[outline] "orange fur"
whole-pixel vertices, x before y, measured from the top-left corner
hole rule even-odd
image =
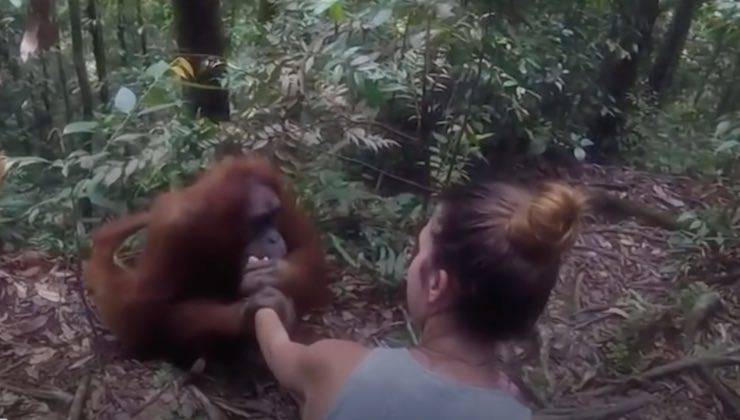
[[[132,215],[104,226],[94,233],[92,255],[85,268],[84,278],[104,322],[127,347],[142,355],[163,356],[188,361],[208,354],[221,342],[233,343],[251,330],[252,319],[245,319],[246,297],[239,296],[238,289],[243,273],[243,253],[253,230],[244,214],[249,201],[247,183],[258,182],[273,188],[282,199],[282,208],[278,221],[279,229],[286,242],[288,253],[279,273],[279,289],[294,299],[300,312],[329,302],[330,293],[327,285],[325,258],[319,237],[305,214],[297,208],[293,194],[287,189],[277,169],[264,159],[253,157],[229,157],[201,176],[195,184],[182,190],[164,194],[156,200],[149,212]],[[117,266],[114,261],[114,253],[124,240],[145,227],[147,232],[147,243],[135,268],[129,269]]]

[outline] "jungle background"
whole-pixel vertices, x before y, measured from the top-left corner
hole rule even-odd
[[[417,340],[403,309],[403,280],[416,234],[440,190],[457,183],[489,178],[528,182],[556,178],[622,199],[618,212],[590,214],[584,232],[566,261],[551,302],[531,338],[504,346],[499,357],[514,373],[538,416],[551,419],[707,419],[740,418],[740,164],[740,2],[725,0],[366,0],[202,0],[0,0],[0,418],[298,418],[294,403],[262,369],[219,375],[184,372],[162,362],[140,362],[125,356],[89,306],[80,279],[80,264],[89,251],[90,231],[112,217],[145,208],[158,193],[183,186],[219,156],[239,148],[271,156],[294,181],[302,202],[321,228],[333,268],[335,304],[303,320],[318,336],[351,338],[370,345],[404,346]]]

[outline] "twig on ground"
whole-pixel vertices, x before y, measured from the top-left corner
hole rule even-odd
[[[688,281],[693,282],[701,281],[708,284],[725,285],[732,285],[740,281],[740,268],[738,268],[728,272],[724,274],[717,275],[713,275],[706,273],[696,275],[692,276],[687,279]]]
[[[87,397],[88,393],[89,386],[91,381],[91,376],[92,375],[88,374],[83,377],[78,386],[73,399],[67,419],[70,420],[77,420],[81,418]]]
[[[707,366],[700,365],[697,370],[698,374],[706,384],[710,387],[721,402],[724,407],[725,411],[729,418],[740,419],[740,399],[737,394],[734,393],[715,376]]]
[[[210,420],[226,420],[226,417],[210,400],[197,386],[191,384],[186,387],[201,403],[206,411],[207,415]]]
[[[21,359],[17,361],[12,363],[1,370],[0,371],[0,377],[5,377],[5,375],[19,366],[26,362],[26,360],[25,359]]]
[[[593,227],[585,231],[583,235],[596,234],[613,234],[629,236],[638,236],[656,242],[664,242],[668,235],[663,231],[654,231],[647,229],[640,230],[616,226],[611,226],[607,227]]]
[[[640,383],[677,373],[703,365],[714,367],[733,365],[740,365],[740,358],[723,356],[707,356],[703,357],[689,357],[650,369],[640,374],[623,378],[615,384],[593,389],[580,394],[586,396],[599,396],[618,391],[632,383]],[[725,354],[732,354],[730,352]]]
[[[143,412],[147,408],[155,402],[161,397],[163,393],[169,389],[172,384],[173,383],[169,382],[160,387],[155,394],[151,396],[140,406],[131,413],[130,414],[130,418],[134,418]]]
[[[58,401],[64,404],[68,404],[72,402],[74,398],[70,393],[59,390],[30,389],[13,385],[0,381],[0,388],[3,388],[11,392],[44,400]]]
[[[225,410],[234,414],[247,418],[254,417],[248,411],[256,412],[272,418],[275,414],[269,405],[258,400],[252,401],[240,401],[238,407],[229,403],[225,400],[221,398],[213,398],[213,403]]]
[[[549,410],[544,410],[533,417],[537,420],[592,420],[623,416],[655,401],[657,398],[649,394],[644,394],[639,396],[622,400],[616,403],[586,408],[575,408],[569,411],[561,409]]]
[[[618,314],[614,313],[605,313],[588,320],[582,322],[573,326],[572,329],[575,330],[581,329],[586,327],[592,324],[600,322],[613,316],[619,316]]]

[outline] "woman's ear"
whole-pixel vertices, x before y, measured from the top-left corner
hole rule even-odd
[[[450,285],[448,273],[443,269],[436,269],[432,271],[429,281],[428,303],[434,303],[438,302],[450,292]]]

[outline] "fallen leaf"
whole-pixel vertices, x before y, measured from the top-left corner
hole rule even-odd
[[[30,278],[34,277],[40,273],[42,268],[38,266],[34,266],[19,272],[17,274],[22,277]]]
[[[36,331],[45,325],[48,320],[47,316],[42,315],[30,320],[26,321],[22,321],[16,324],[15,328],[20,335],[31,333]]]
[[[56,350],[47,347],[39,348],[33,350],[33,355],[28,362],[32,365],[36,365],[47,361],[52,359],[56,354]]]
[[[18,293],[18,298],[21,299],[27,299],[28,297],[28,288],[25,283],[23,283],[18,281],[13,283],[13,286],[15,286],[15,289]]]
[[[682,201],[671,197],[666,193],[664,189],[657,185],[653,185],[653,190],[660,199],[670,205],[674,207],[684,207],[685,203]]]
[[[62,301],[62,298],[58,292],[51,290],[49,285],[42,283],[36,283],[35,288],[38,295],[49,301],[57,303]]]

